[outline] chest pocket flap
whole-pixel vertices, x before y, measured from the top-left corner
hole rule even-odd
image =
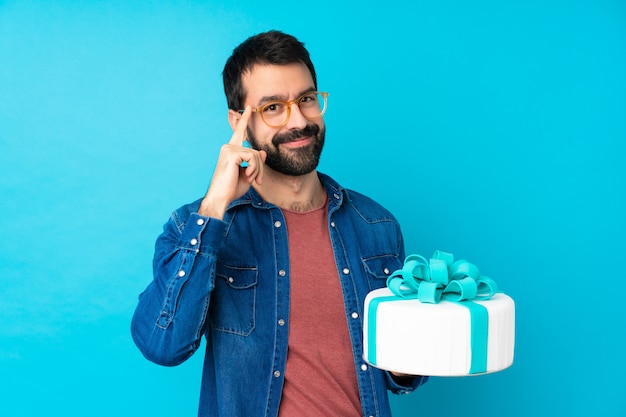
[[[379,255],[372,257],[362,259],[363,264],[368,276],[368,280],[370,283],[370,289],[376,289],[384,286],[389,275],[402,267],[402,262],[398,256],[394,254],[389,254],[385,255]]]
[[[234,267],[218,262],[216,266],[216,281],[210,304],[210,319],[213,329],[225,332],[246,336],[250,334],[255,326],[256,290],[258,279],[258,267]]]

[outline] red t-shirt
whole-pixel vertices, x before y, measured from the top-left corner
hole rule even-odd
[[[279,413],[279,417],[296,417],[361,416],[361,409],[357,381],[342,292],[335,262],[328,229],[327,205],[322,208],[302,213],[283,210],[287,225],[290,256],[290,307],[288,351],[283,390]]]

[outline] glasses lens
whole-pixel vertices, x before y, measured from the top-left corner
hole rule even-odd
[[[286,103],[277,101],[275,102],[269,102],[264,105],[261,109],[261,115],[266,124],[272,127],[279,127],[285,124],[287,120],[288,114]]]
[[[311,119],[319,117],[325,112],[326,104],[326,98],[321,93],[317,92],[312,92],[302,96],[299,101],[298,105],[302,114],[307,118]]]

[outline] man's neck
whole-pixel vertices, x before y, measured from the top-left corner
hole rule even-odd
[[[316,171],[300,176],[287,176],[279,173],[265,166],[263,181],[262,185],[254,184],[254,188],[264,200],[281,208],[292,211],[301,212],[309,211],[323,206],[326,198],[324,188],[320,181]]]

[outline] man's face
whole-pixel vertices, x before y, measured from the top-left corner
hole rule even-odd
[[[259,113],[253,113],[248,125],[248,140],[252,148],[266,151],[267,157],[265,162],[268,167],[285,175],[296,176],[307,174],[315,170],[318,164],[324,143],[325,131],[325,125],[322,117],[310,121],[304,117],[297,105],[293,104],[291,108],[290,118],[285,126],[278,128],[273,128],[265,124]],[[243,75],[243,85],[246,96],[245,104],[255,108],[273,100],[281,100],[288,101],[300,97],[303,93],[314,90],[314,83],[308,68],[303,64],[290,64],[288,65],[255,65],[250,72]]]

